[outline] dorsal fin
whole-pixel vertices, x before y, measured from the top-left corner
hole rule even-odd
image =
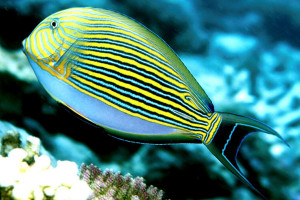
[[[110,16],[132,28],[133,29],[144,38],[151,43],[171,62],[175,69],[178,74],[182,77],[186,84],[194,95],[198,102],[203,102],[200,109],[202,113],[210,113],[214,112],[214,108],[212,103],[210,99],[202,88],[180,59],[168,44],[158,36],[147,28],[138,22],[133,19],[122,14],[117,13],[112,11],[101,9],[93,9],[105,15]]]

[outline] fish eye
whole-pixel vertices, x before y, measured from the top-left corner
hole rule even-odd
[[[53,29],[57,28],[58,26],[58,22],[55,20],[53,20],[53,22],[52,20],[50,24]]]

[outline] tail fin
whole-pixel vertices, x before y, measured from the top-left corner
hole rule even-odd
[[[234,174],[243,182],[263,197],[265,196],[255,188],[247,179],[243,174],[239,168],[237,164],[236,158],[241,144],[248,134],[259,131],[274,135],[281,139],[285,144],[289,146],[285,141],[278,133],[268,126],[256,120],[249,118],[232,114],[226,113],[220,113],[222,117],[222,121],[218,130],[214,137],[212,142],[206,146],[223,165],[227,168]]]

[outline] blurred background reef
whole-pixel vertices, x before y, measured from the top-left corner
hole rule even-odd
[[[164,39],[177,53],[204,89],[214,104],[217,111],[231,112],[256,118],[268,124],[280,133],[287,141],[292,148],[288,148],[275,137],[269,137],[259,133],[249,137],[245,142],[238,157],[240,165],[252,182],[270,199],[300,199],[300,20],[300,3],[296,0],[237,0],[233,1],[211,0],[95,0],[88,1],[80,0],[59,0],[55,1],[35,0],[0,0],[1,29],[0,34],[0,121],[10,123],[25,130],[34,136],[40,138],[43,146],[55,160],[67,160],[76,162],[79,166],[83,162],[87,164],[92,163],[103,169],[111,168],[124,174],[128,173],[145,178],[147,184],[152,184],[165,191],[165,197],[172,199],[255,199],[259,197],[239,181],[210,154],[204,145],[188,144],[155,146],[129,143],[112,138],[101,129],[88,124],[52,100],[39,84],[22,50],[21,41],[27,37],[38,23],[53,12],[72,7],[95,7],[109,9],[123,13],[137,20]]]

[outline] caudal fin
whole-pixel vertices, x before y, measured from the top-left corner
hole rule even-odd
[[[282,137],[274,130],[268,126],[256,120],[249,118],[237,115],[226,113],[220,113],[222,117],[222,121],[218,130],[210,144],[206,145],[210,152],[214,154],[217,159],[243,182],[259,194],[264,198],[265,198],[263,194],[252,185],[243,174],[239,168],[237,164],[236,158],[241,144],[248,134],[259,131],[274,135],[279,138],[287,145],[288,145]]]

